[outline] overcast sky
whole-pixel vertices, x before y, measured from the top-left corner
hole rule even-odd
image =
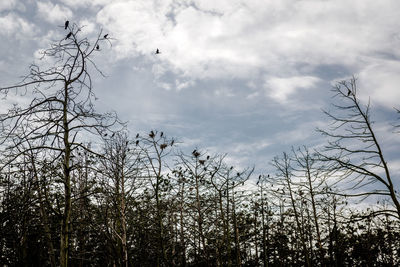
[[[62,27],[66,19],[84,27],[84,34],[95,35],[101,29],[114,39],[112,48],[103,44],[96,60],[108,78],[96,79],[94,89],[99,99],[96,105],[100,110],[115,110],[124,121],[128,121],[131,134],[148,132],[152,129],[161,130],[183,142],[180,147],[190,151],[195,148],[218,153],[228,153],[230,162],[240,167],[255,165],[258,171],[270,171],[268,164],[273,157],[300,145],[317,146],[324,141],[315,131],[315,127],[323,127],[327,122],[320,109],[329,109],[332,95],[330,90],[335,81],[348,78],[355,74],[358,79],[360,97],[366,102],[370,96],[373,116],[385,149],[391,156],[391,166],[400,171],[400,161],[398,157],[398,134],[394,139],[390,125],[397,119],[393,107],[400,108],[400,0],[208,0],[65,0],[61,1],[11,0],[0,0],[0,86],[18,82],[18,77],[27,73],[27,65],[34,61],[38,50],[63,37],[66,33]],[[161,54],[154,55],[156,48],[160,48]]]

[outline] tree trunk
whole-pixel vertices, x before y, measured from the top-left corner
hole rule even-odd
[[[63,139],[64,145],[64,160],[63,164],[64,186],[64,210],[61,223],[60,253],[60,267],[68,267],[69,239],[69,226],[71,214],[71,188],[70,165],[70,148],[69,135],[68,112],[67,110],[68,106],[68,89],[69,83],[66,81],[64,89],[63,115],[63,125],[64,135]]]

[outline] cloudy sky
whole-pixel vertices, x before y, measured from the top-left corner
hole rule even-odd
[[[275,156],[298,145],[318,146],[324,140],[313,130],[328,123],[320,110],[329,108],[332,95],[330,90],[335,81],[348,78],[354,75],[358,78],[360,98],[367,102],[370,97],[377,130],[392,158],[392,166],[400,169],[400,160],[396,156],[399,152],[392,147],[399,145],[398,136],[393,138],[391,125],[397,118],[393,108],[400,108],[400,1],[395,0],[191,0],[0,0],[0,86],[11,84],[27,71],[28,64],[34,61],[38,50],[63,37],[66,33],[62,27],[66,19],[85,27],[83,32],[93,37],[101,29],[114,39],[112,48],[103,45],[96,61],[108,77],[96,80],[94,89],[99,99],[96,105],[101,110],[115,110],[124,121],[128,121],[131,133],[147,132],[153,129],[161,130],[182,142],[181,148],[190,150],[197,148],[211,152],[228,153],[230,162],[238,166],[250,166],[254,164],[259,171],[269,171],[268,162]],[[154,54],[156,48],[160,48],[161,54]]]

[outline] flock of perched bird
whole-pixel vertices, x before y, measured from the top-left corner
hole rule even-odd
[[[69,25],[69,21],[67,19],[65,22],[64,29],[67,30]],[[72,36],[72,31],[70,31],[67,35],[65,39],[66,40]],[[155,52],[156,56],[158,54],[161,54],[160,50],[157,48]],[[106,34],[102,37],[105,39],[109,38],[108,37],[108,34]],[[101,49],[100,48],[99,44],[97,44],[96,47],[97,50]]]

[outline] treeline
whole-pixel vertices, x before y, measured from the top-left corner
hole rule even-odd
[[[99,156],[77,149],[70,155],[78,165],[71,173],[71,214],[68,246],[69,264],[73,266],[319,266],[394,266],[399,264],[400,234],[399,221],[386,214],[374,217],[372,212],[384,211],[388,205],[385,201],[369,211],[363,208],[349,207],[348,199],[328,185],[328,179],[306,149],[301,149],[274,159],[273,164],[276,168],[276,175],[254,175],[252,169],[240,170],[226,164],[224,155],[210,155],[197,150],[189,154],[173,152],[175,140],[155,131],[131,140],[126,134],[115,133],[112,138],[106,139]],[[64,203],[64,191],[60,163],[39,155],[24,155],[1,172],[0,253],[2,266],[57,266],[59,259],[59,242]]]
[[[131,136],[123,130],[124,126],[114,113],[100,114],[96,112],[93,103],[95,99],[90,73],[99,70],[95,63],[95,55],[111,41],[100,32],[93,42],[81,34],[81,28],[74,24],[68,24],[66,37],[43,52],[43,59],[50,58],[47,64],[31,65],[27,76],[17,85],[0,88],[5,99],[10,92],[16,93],[22,100],[20,105],[15,104],[0,116],[0,264],[7,266],[278,266],[394,266],[400,263],[399,225],[400,211],[399,196],[370,117],[370,107],[359,103],[355,79],[341,82],[334,88],[335,97],[334,113],[325,112],[332,121],[331,128],[318,130],[328,138],[325,147],[313,151],[303,146],[273,159],[271,163],[275,170],[272,174],[258,174],[253,168],[243,169],[228,165],[224,154],[212,154],[197,148],[189,153],[181,152],[177,140],[155,130]]]

